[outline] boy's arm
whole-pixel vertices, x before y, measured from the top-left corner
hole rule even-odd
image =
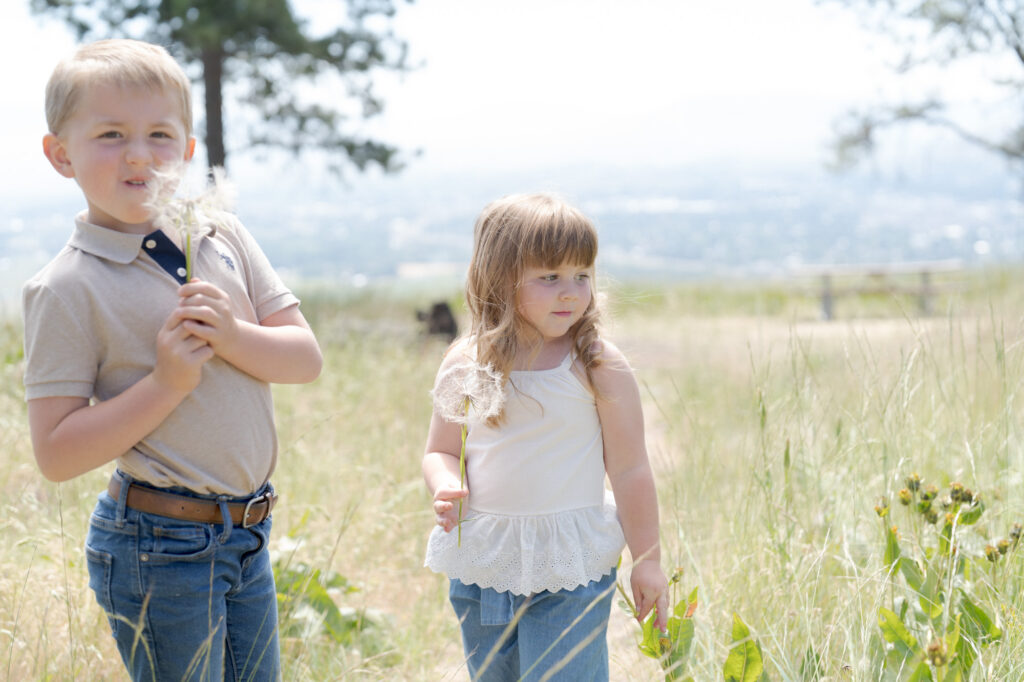
[[[270,383],[306,383],[318,378],[322,367],[322,357],[316,338],[296,304],[272,314],[257,324],[242,321],[234,317],[226,294],[212,283],[195,280],[182,286],[180,291],[182,299],[174,314],[189,332],[209,343],[217,355],[237,368],[260,380]]]
[[[206,341],[191,335],[172,318],[168,318],[157,337],[157,362],[154,370],[116,397],[91,405],[85,397],[53,397],[28,400],[28,415],[33,448],[39,468],[46,478],[55,481],[65,481],[104,465],[125,453],[155,429],[200,382],[202,365],[214,355]]]
[[[643,418],[639,392],[632,370],[618,349],[603,340],[602,364],[594,369],[594,382],[598,392],[597,405],[604,444],[605,467],[613,490],[623,531],[634,563],[631,573],[631,580],[638,618],[643,619],[653,606],[657,608],[657,626],[664,628],[667,622],[667,580],[660,566],[659,516],[656,489],[645,446]]]

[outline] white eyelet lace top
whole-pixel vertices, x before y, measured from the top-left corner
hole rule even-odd
[[[557,368],[535,371],[513,371],[505,388],[505,422],[495,428],[470,418],[466,447],[467,487],[471,493],[464,503],[460,546],[458,527],[447,533],[435,526],[427,544],[425,566],[460,581],[524,596],[542,591],[570,590],[607,575],[617,563],[625,543],[611,491],[606,491],[602,436],[594,398],[572,371],[573,354],[569,354]]]

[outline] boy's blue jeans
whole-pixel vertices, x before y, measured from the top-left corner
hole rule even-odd
[[[547,591],[524,596],[463,583],[455,578],[450,581],[449,597],[460,622],[468,669],[473,682],[496,682],[537,681],[557,668],[547,679],[560,682],[607,682],[609,674],[606,634],[612,599],[615,589],[616,571],[613,567],[609,575],[573,590]]]
[[[103,491],[92,515],[85,546],[91,586],[107,616],[123,661],[134,681],[279,680],[280,674],[276,591],[267,546],[272,519],[247,528],[225,524],[201,524],[137,511],[123,504],[129,485],[124,484],[119,501]]]

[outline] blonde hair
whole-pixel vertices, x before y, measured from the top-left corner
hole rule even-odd
[[[179,95],[182,117],[188,137],[192,134],[191,82],[180,66],[163,47],[141,41],[126,39],[110,39],[83,45],[56,66],[46,86],[46,118],[50,132],[58,136],[74,111],[85,88],[107,85],[168,91]]]
[[[471,319],[467,335],[475,346],[477,363],[491,366],[506,380],[512,368],[521,332],[528,323],[517,311],[516,294],[526,267],[555,268],[566,262],[592,268],[596,258],[598,246],[597,232],[592,223],[584,214],[555,195],[540,193],[508,196],[486,205],[475,223],[473,252],[467,276],[466,297]],[[599,365],[597,294],[591,277],[592,297],[580,320],[569,330],[574,348],[593,390],[592,369]]]

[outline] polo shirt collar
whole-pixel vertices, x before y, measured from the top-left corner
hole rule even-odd
[[[138,256],[145,235],[124,233],[115,230],[94,225],[86,220],[86,213],[82,212],[75,218],[75,229],[68,243],[73,247],[96,256],[116,263],[125,264],[132,262]]]
[[[73,247],[101,258],[120,264],[129,264],[138,257],[144,241],[149,235],[124,233],[90,223],[86,218],[87,213],[84,211],[75,218],[75,229],[68,243]],[[211,235],[216,231],[212,225],[205,225],[199,231],[197,239]]]

